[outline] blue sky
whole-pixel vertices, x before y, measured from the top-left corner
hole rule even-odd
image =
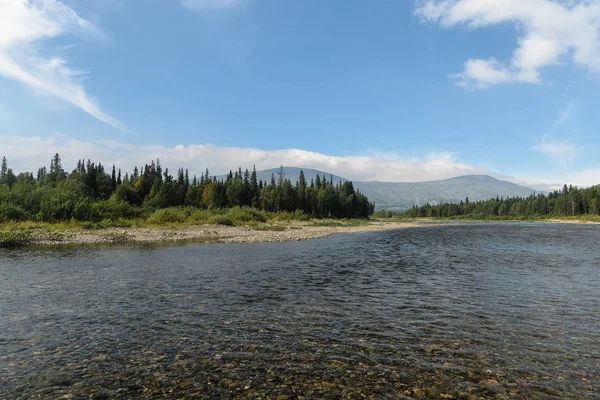
[[[183,165],[198,173],[208,167],[217,174],[238,166],[268,168],[284,165],[317,168],[359,180],[414,181],[438,179],[473,173],[486,173],[543,188],[547,184],[572,183],[582,185],[600,184],[600,145],[598,104],[600,59],[600,3],[595,1],[505,0],[331,1],[229,0],[63,0],[0,0],[0,156],[5,154],[14,170],[34,170],[58,150],[69,169],[77,158],[91,158],[128,169],[157,157],[171,169]]]

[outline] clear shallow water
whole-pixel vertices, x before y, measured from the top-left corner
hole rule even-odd
[[[480,225],[433,227],[339,236],[319,240],[278,244],[220,244],[214,245],[81,247],[44,249],[0,250],[0,398],[179,398],[357,398],[363,395],[379,398],[515,398],[519,399],[600,398],[600,226],[484,224]]]

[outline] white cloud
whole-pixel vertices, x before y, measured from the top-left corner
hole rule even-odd
[[[536,144],[532,149],[543,154],[565,169],[572,163],[579,150],[577,146],[566,140],[552,138],[545,136],[540,143]]]
[[[220,147],[207,144],[169,147],[158,145],[140,145],[112,140],[85,141],[74,139],[64,134],[58,133],[48,137],[29,137],[0,134],[0,158],[6,154],[10,166],[17,172],[27,171],[34,172],[43,165],[48,166],[52,155],[60,153],[65,169],[72,170],[79,159],[90,159],[108,166],[114,164],[125,172],[144,165],[157,158],[161,159],[161,164],[174,172],[179,167],[188,168],[192,174],[199,175],[208,167],[212,174],[220,175],[239,167],[251,169],[254,164],[259,170],[273,168],[283,165],[317,169],[357,181],[412,182],[443,179],[472,174],[486,174],[522,185],[545,191],[561,188],[564,183],[582,186],[590,186],[600,183],[600,167],[571,172],[550,171],[548,175],[511,177],[460,162],[453,153],[446,152],[430,153],[420,157],[404,158],[394,153],[378,153],[371,151],[368,155],[336,156],[296,149],[274,150],[270,151],[250,148]],[[560,154],[561,149],[573,149],[570,143],[545,138],[539,146],[549,154]]]
[[[223,174],[239,166],[250,169],[255,165],[259,170],[277,167],[281,165],[318,169],[355,180],[400,181],[412,181],[435,180],[470,174],[480,174],[486,172],[474,167],[457,161],[452,153],[432,153],[420,158],[404,159],[396,156],[383,158],[368,156],[336,156],[296,149],[275,150],[271,151],[250,148],[220,147],[209,145],[194,145],[169,147],[157,145],[136,145],[112,140],[94,141],[83,141],[74,139],[62,134],[56,134],[47,138],[0,135],[0,152],[7,156],[10,167],[17,171],[36,171],[40,166],[48,164],[53,154],[60,153],[66,169],[73,169],[79,158],[89,158],[107,165],[114,164],[126,171],[131,171],[134,166],[141,166],[159,157],[161,164],[173,170],[180,167],[188,168],[192,173],[199,175],[208,167],[213,174]]]
[[[234,7],[242,4],[243,0],[180,0],[180,3],[185,7],[194,11],[204,11],[220,9],[225,9]]]
[[[492,58],[488,60],[476,59],[468,60],[465,64],[465,68],[462,73],[451,75],[451,78],[456,79],[459,86],[464,87],[473,87],[483,89],[495,84],[514,82],[521,82],[538,83],[538,78],[537,74],[533,75],[529,74],[515,74],[508,69],[496,60]]]
[[[93,25],[80,17],[75,11],[58,0],[0,0],[0,75],[6,78],[15,80],[29,88],[60,99],[78,107],[101,121],[120,129],[125,129],[120,122],[103,111],[92,97],[88,95],[81,81],[84,72],[68,67],[66,60],[59,57],[46,57],[41,55],[41,48],[50,39],[56,38],[68,33],[84,33],[97,37],[102,37],[102,33]]]
[[[569,59],[576,65],[595,73],[600,71],[600,2],[591,0],[422,0],[415,14],[426,21],[438,23],[444,27],[466,26],[473,29],[507,23],[514,24],[521,35],[518,39],[518,46],[507,64],[501,63],[492,58],[486,60],[477,58],[466,61],[463,72],[453,75],[461,86],[483,88],[495,84],[515,82],[524,83],[541,83],[540,70],[545,67],[558,64]]]

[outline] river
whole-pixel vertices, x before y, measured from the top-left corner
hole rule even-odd
[[[600,398],[600,226],[537,224],[471,224],[462,226],[437,226],[353,234],[300,242],[265,244],[187,244],[88,246],[43,248],[0,249],[0,398],[110,399],[115,398],[358,398],[563,399]]]

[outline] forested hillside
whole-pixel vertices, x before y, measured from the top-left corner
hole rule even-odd
[[[11,170],[4,156],[0,172],[0,222],[28,220],[50,222],[71,220],[98,221],[106,219],[135,218],[143,214],[164,208],[184,206],[202,209],[222,209],[236,207],[250,207],[269,212],[297,212],[319,218],[367,218],[373,213],[374,207],[360,191],[354,189],[352,182],[336,183],[330,178],[318,176],[309,182],[302,172],[297,182],[291,182],[284,174],[272,175],[268,182],[257,178],[256,172],[238,170],[221,179],[211,176],[207,169],[200,177],[190,176],[188,171],[180,168],[174,176],[156,160],[147,165],[124,173],[113,166],[107,170],[102,164],[80,160],[70,174],[63,167],[60,157],[57,153],[51,161],[49,168],[41,167],[36,173],[22,172],[17,175]]]
[[[565,185],[562,190],[553,192],[547,195],[541,194],[525,197],[505,198],[507,199],[498,198],[486,201],[470,202],[468,198],[458,204],[450,203],[435,206],[427,205],[420,207],[416,206],[402,214],[409,217],[457,217],[461,216],[478,218],[501,217],[521,218],[542,217],[555,217],[600,215],[600,187],[597,186],[585,189]]]

